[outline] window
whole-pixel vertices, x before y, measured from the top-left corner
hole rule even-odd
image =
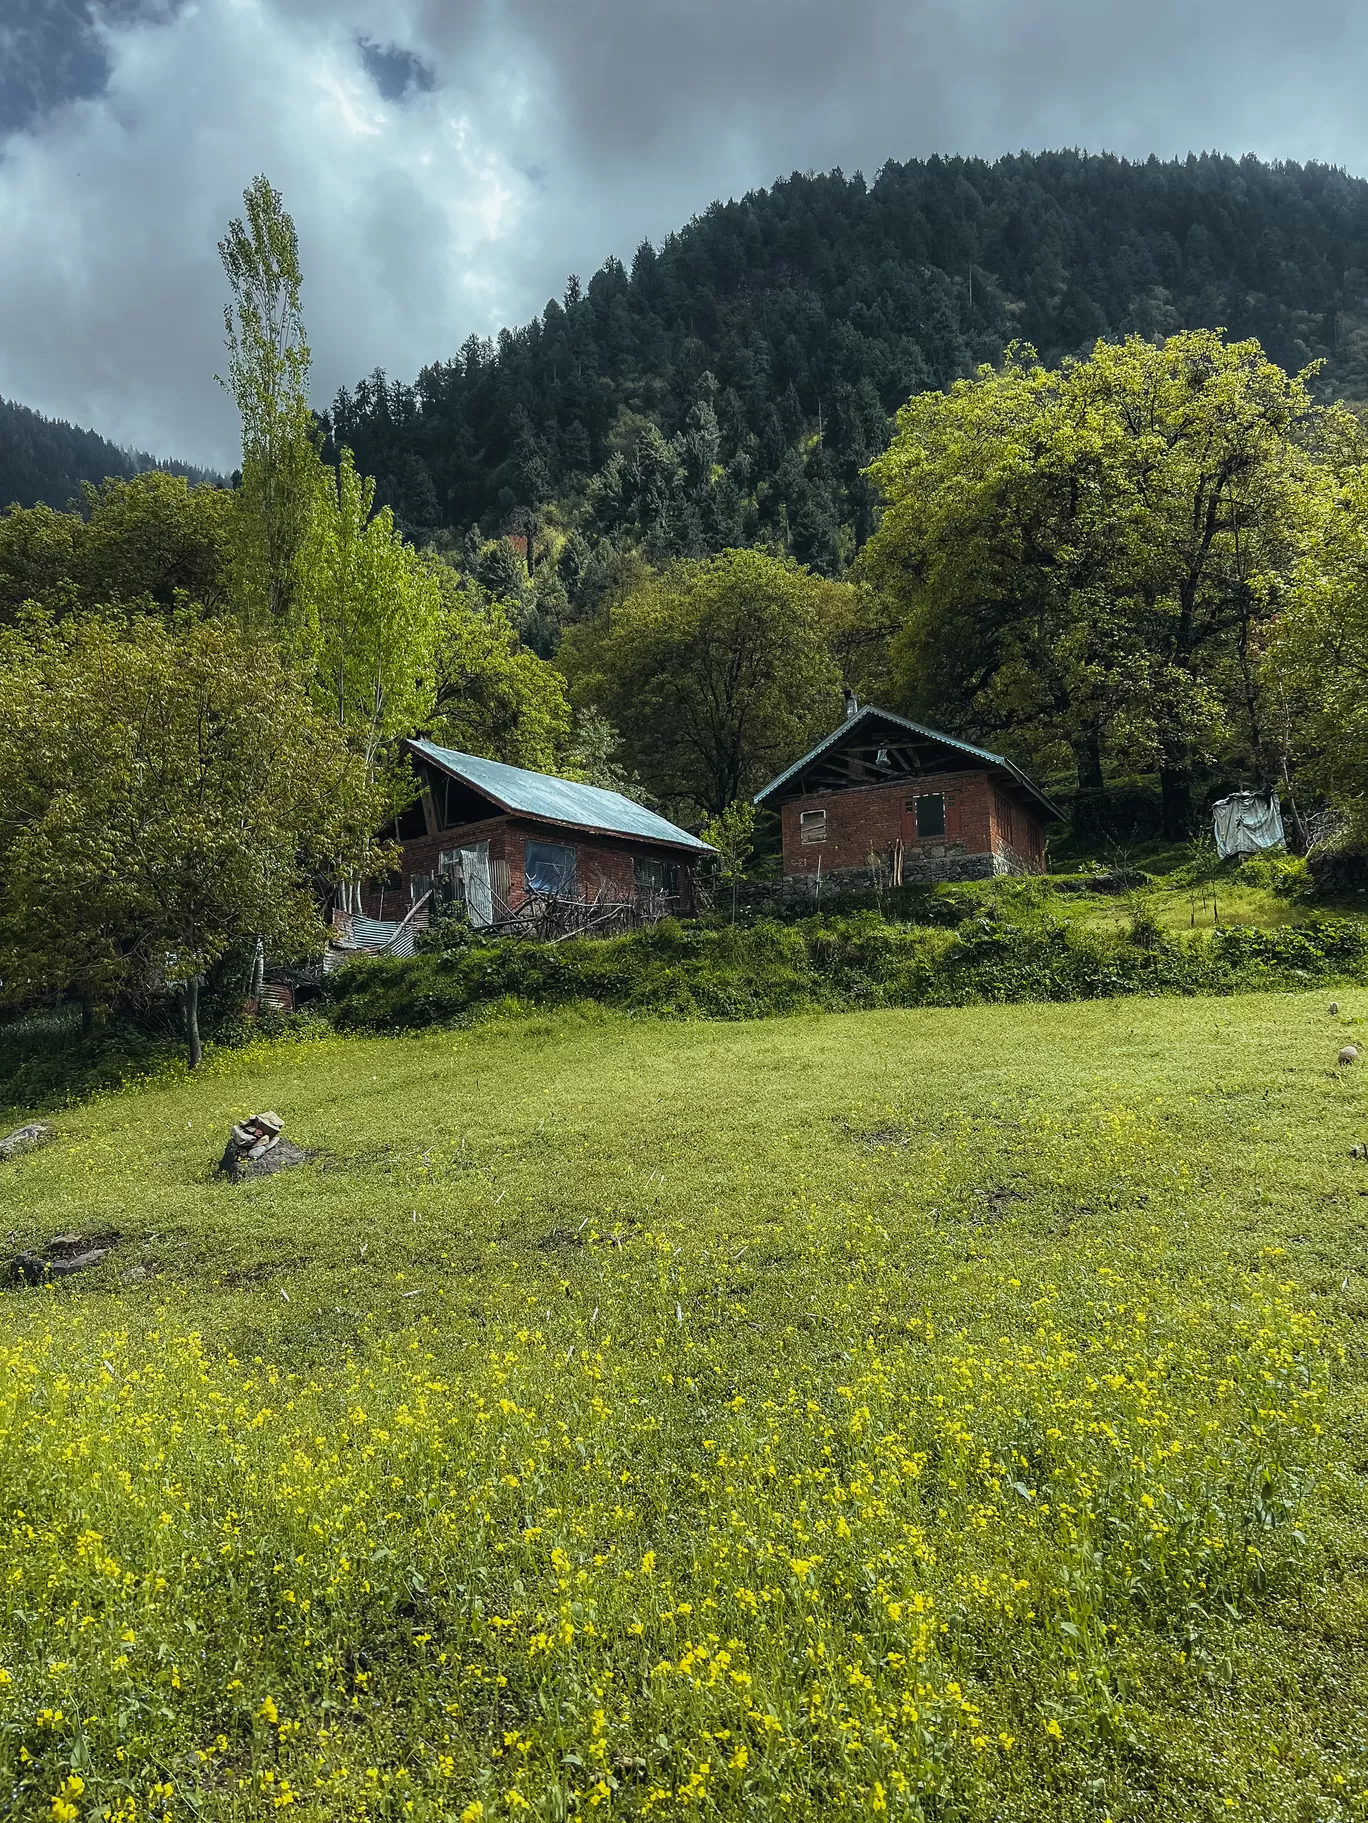
[[[644,899],[672,898],[678,896],[678,865],[664,861],[637,856],[634,860],[634,884],[638,897]]]
[[[529,840],[524,849],[525,891],[550,897],[573,898],[576,890],[576,851],[574,847]]]
[[[916,835],[918,839],[943,838],[946,833],[946,812],[944,794],[921,794],[914,799]]]
[[[1017,820],[1013,804],[1001,793],[994,790],[994,806],[998,838],[1001,844],[1014,851],[1018,846]]]
[[[826,810],[809,810],[800,813],[800,839],[803,844],[823,843],[826,839]]]

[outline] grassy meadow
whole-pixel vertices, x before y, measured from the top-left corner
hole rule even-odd
[[[394,1038],[328,1037],[221,1052],[197,1079],[171,1074],[61,1111],[55,1144],[0,1167],[0,1230],[29,1245],[65,1231],[123,1237],[102,1265],[53,1289],[0,1292],[0,1809],[21,1819],[528,1818],[1297,1819],[1368,1816],[1368,1424],[1368,1176],[1364,1065],[1336,1068],[1339,1045],[1368,1033],[1368,989],[1349,987],[1334,1018],[1325,992],[813,1015],[748,1023],[664,1022],[572,1013]],[[231,1121],[266,1106],[316,1155],[298,1171],[235,1188],[209,1177]]]

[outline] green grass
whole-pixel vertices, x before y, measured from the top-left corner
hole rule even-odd
[[[942,923],[983,913],[1012,919],[1057,918],[1079,929],[1103,933],[1124,932],[1140,902],[1163,929],[1177,938],[1229,926],[1275,929],[1328,915],[1362,918],[1368,911],[1368,896],[1358,893],[1331,899],[1318,896],[1303,860],[1282,853],[1214,866],[1208,854],[1194,862],[1192,845],[1154,845],[1125,857],[1122,878],[1128,874],[1134,885],[1125,890],[1106,857],[1093,854],[1044,876],[1007,876],[937,888],[916,887],[882,892],[883,905],[896,915]],[[880,896],[868,886],[850,896],[861,905],[874,905]]]
[[[1334,1065],[1342,1042],[1368,1030],[1368,990],[1350,986],[1330,1019],[1326,993],[881,1012],[717,1024],[566,1015],[393,1039],[335,1038],[222,1053],[199,1079],[169,1078],[64,1110],[57,1143],[0,1170],[0,1229],[29,1244],[66,1229],[126,1236],[102,1267],[54,1291],[4,1293],[0,1313],[0,1797],[16,1817],[378,1818],[891,1816],[960,1819],[1333,1818],[1368,1812],[1368,1525],[1363,1394],[1368,1293],[1364,1073]],[[285,1177],[233,1189],[208,1177],[231,1120],[267,1105],[318,1157]]]

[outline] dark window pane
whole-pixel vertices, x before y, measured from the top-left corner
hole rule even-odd
[[[555,897],[573,897],[575,892],[576,852],[573,847],[527,840],[524,859],[526,887],[527,891]]]
[[[665,860],[636,856],[634,860],[634,880],[636,893],[640,899],[652,902],[677,897],[679,890],[679,870],[677,864]]]
[[[916,830],[919,838],[939,837],[944,835],[946,830],[944,797],[940,794],[919,796],[915,799],[916,809]]]

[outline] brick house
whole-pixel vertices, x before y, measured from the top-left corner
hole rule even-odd
[[[1003,874],[1045,871],[1045,824],[1063,816],[1021,770],[1005,758],[874,707],[856,708],[852,698],[845,722],[757,794],[755,804],[777,810],[781,816],[784,876],[795,886],[868,874],[873,856],[895,884],[983,878]]]
[[[368,890],[363,907],[370,918],[399,918],[435,887],[452,889],[464,902],[476,926],[532,919],[551,904],[631,907],[655,915],[693,911],[693,869],[710,846],[622,794],[474,756],[417,739],[406,743],[420,790],[419,800],[400,815],[395,832],[403,847],[399,879]]]

